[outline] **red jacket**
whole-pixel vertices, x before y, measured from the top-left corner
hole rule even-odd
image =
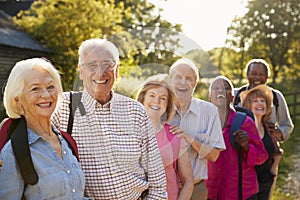
[[[206,180],[206,184],[208,191],[208,198],[212,200],[238,200],[239,195],[238,190],[239,189],[238,182],[238,154],[237,150],[232,147],[230,143],[230,125],[233,119],[236,114],[233,110],[231,110],[225,127],[223,129],[223,135],[226,147],[226,150],[220,152],[220,155],[215,163],[208,161],[208,179]],[[263,143],[259,136],[258,131],[254,122],[251,118],[247,117],[241,127],[241,129],[247,131],[249,140],[248,143],[249,148],[248,152],[242,152],[242,188],[243,200],[248,198],[255,194],[259,191],[257,177],[255,169],[255,165],[261,164],[268,158],[268,154],[264,147]]]

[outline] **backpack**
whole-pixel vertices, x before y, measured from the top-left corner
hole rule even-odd
[[[248,86],[244,86],[240,88],[235,96],[233,101],[233,105],[236,106],[240,103],[241,99],[240,98],[240,93],[244,91],[246,91],[247,87]],[[273,103],[276,109],[276,114],[278,109],[279,103],[278,98],[275,91],[271,88],[270,88],[272,92],[273,96]]]
[[[38,181],[38,176],[35,170],[33,165],[29,147],[28,142],[28,134],[23,134],[27,129],[25,118],[23,117],[17,119],[7,118],[2,121],[0,128],[0,151],[9,139],[11,139],[12,146],[16,160],[16,162],[20,169],[21,174],[25,184],[25,189],[28,184],[35,185]],[[82,92],[70,92],[70,107],[71,107],[69,115],[68,128],[67,130],[72,130],[73,122],[74,118],[73,117],[77,107],[81,110],[81,114],[85,112],[81,99]],[[67,132],[59,131],[68,144],[73,153],[79,161],[78,152],[77,146],[75,140],[71,136],[71,132],[65,133]]]
[[[243,107],[238,106],[234,106],[235,110],[236,110],[236,114],[234,118],[231,123],[230,132],[230,142],[233,147],[233,148],[237,149],[238,155],[238,173],[239,179],[238,177],[239,193],[239,200],[242,200],[242,158],[241,147],[237,144],[236,139],[236,137],[232,134],[236,131],[240,129],[246,118],[248,116],[252,118],[252,120],[254,120],[254,116],[252,112],[248,109]]]

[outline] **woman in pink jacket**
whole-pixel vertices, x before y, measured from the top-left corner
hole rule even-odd
[[[220,153],[219,157],[215,163],[208,162],[208,180],[205,182],[208,190],[208,200],[236,200],[240,199],[247,200],[254,200],[258,191],[258,183],[255,169],[255,165],[261,164],[267,159],[268,155],[258,134],[258,131],[254,122],[250,117],[247,116],[240,129],[235,132],[236,142],[240,145],[242,154],[242,198],[239,197],[239,181],[238,158],[238,151],[231,145],[230,138],[230,130],[231,124],[236,114],[235,110],[230,106],[233,98],[233,86],[229,79],[223,76],[218,76],[211,83],[209,91],[209,98],[212,103],[218,107],[219,114],[221,122],[226,149]]]

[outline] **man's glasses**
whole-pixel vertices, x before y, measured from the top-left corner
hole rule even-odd
[[[86,69],[84,70],[87,70],[91,72],[95,72],[101,70],[101,72],[108,71],[112,71],[116,69],[116,62],[112,60],[105,60],[101,62],[95,61],[88,63],[80,65]]]
[[[229,86],[223,86],[221,87],[217,86],[213,86],[211,89],[215,91],[220,91],[218,90],[226,91],[230,91],[233,89]]]

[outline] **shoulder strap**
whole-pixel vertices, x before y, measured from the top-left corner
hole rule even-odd
[[[235,136],[232,134],[236,131],[240,129],[242,125],[245,120],[247,115],[246,113],[237,111],[235,116],[232,122],[231,121],[230,134],[230,141],[232,146],[236,149],[237,149],[238,155],[238,174],[239,180],[238,178],[239,184],[239,191],[238,196],[239,194],[239,200],[242,200],[242,154],[241,147],[238,145],[237,144],[235,140]]]
[[[78,149],[76,143],[73,137],[68,133],[61,131],[60,131],[62,135],[67,142],[69,146],[72,151],[72,152],[76,157],[79,162]]]
[[[68,125],[67,129],[67,133],[71,135],[72,133],[74,117],[75,112],[77,108],[78,107],[80,111],[81,115],[85,115],[86,113],[85,109],[81,101],[82,92],[70,92],[70,96],[69,113]]]
[[[239,105],[235,106],[234,107],[235,111],[244,113],[248,116],[252,118],[252,120],[256,120],[255,119],[253,112],[251,110],[244,107],[238,106]]]
[[[21,174],[23,178],[24,182],[32,185],[36,184],[38,181],[38,176],[34,168],[32,160],[28,142],[28,136],[26,122],[24,117],[21,117],[21,118],[18,124],[11,137],[11,141],[17,164],[19,166]]]
[[[243,123],[246,118],[246,113],[241,112],[237,111],[235,116],[232,122],[231,121],[230,134],[230,139],[231,145],[235,148],[237,148],[237,145],[235,140],[235,136],[232,134],[236,131],[240,129]]]
[[[279,104],[278,98],[276,92],[272,89],[271,89],[273,96],[273,104],[274,104],[276,109],[276,113],[277,113]]]
[[[0,129],[0,151],[9,139],[10,137],[8,135],[9,129],[11,124],[13,120],[10,118],[6,118],[1,122]]]
[[[240,98],[240,94],[241,92],[246,90],[247,86],[244,86],[240,88],[235,96],[234,95],[233,105],[236,106],[240,103],[241,99]]]
[[[3,147],[11,137],[11,136],[13,132],[16,128],[20,120],[20,119],[5,118],[1,123],[0,128],[0,151]]]

